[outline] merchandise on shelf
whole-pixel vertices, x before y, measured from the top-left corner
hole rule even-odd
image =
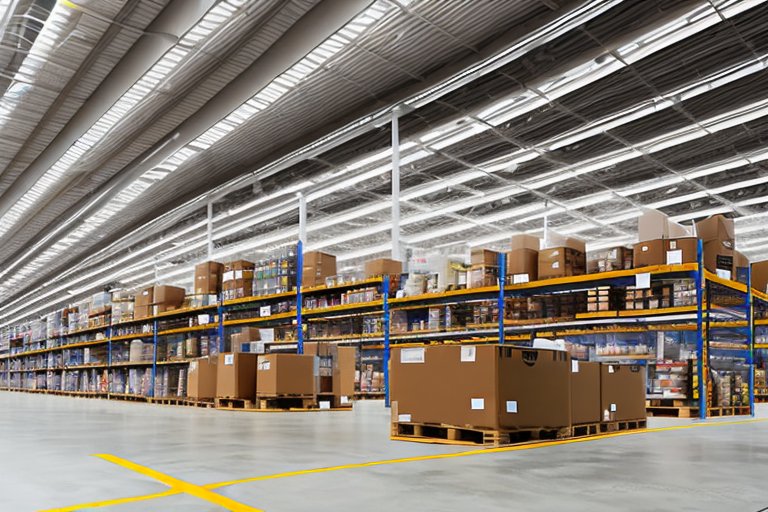
[[[251,262],[243,260],[233,262],[225,263],[222,275],[222,294],[224,300],[232,300],[252,296],[253,292],[254,270],[255,264]]]

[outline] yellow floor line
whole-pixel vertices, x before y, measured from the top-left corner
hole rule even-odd
[[[295,476],[382,465],[409,462],[443,459],[475,455],[526,450],[583,442],[593,441],[613,437],[714,426],[723,426],[763,422],[768,421],[768,417],[756,419],[722,422],[698,423],[694,424],[629,431],[622,431],[593,436],[495,448],[483,448],[447,454],[441,454],[344,465],[283,473],[197,486],[183,482],[149,469],[109,455],[95,455],[113,462],[110,458],[119,460],[141,469],[139,472],[168,483],[152,475],[161,475],[165,478],[182,483],[190,487],[208,491],[232,485]],[[63,508],[45,510],[40,512],[74,512],[81,509],[102,507],[136,501],[148,500],[188,492],[175,485],[168,484],[173,488],[163,493],[89,503]],[[257,510],[249,507],[244,509],[229,509],[231,510]],[[214,493],[209,493],[220,498],[224,497]],[[123,463],[114,462],[127,467]],[[237,505],[244,506],[235,501]]]

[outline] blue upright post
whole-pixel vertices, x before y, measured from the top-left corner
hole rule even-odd
[[[150,386],[150,396],[154,397],[155,395],[156,363],[157,363],[158,331],[158,324],[157,320],[154,320],[153,327],[153,357],[152,374]]]
[[[389,372],[390,350],[390,321],[388,301],[389,287],[389,276],[385,275],[383,279],[382,288],[383,301],[384,321],[383,329],[384,339],[384,348],[383,367],[384,375],[385,397],[385,406],[390,407],[390,393]]]
[[[703,317],[704,285],[703,254],[703,248],[702,241],[698,239],[697,252],[697,269],[695,273],[695,281],[697,293],[697,372],[699,383],[698,387],[699,393],[699,417],[706,420],[706,398],[707,388],[705,379],[704,356]]]
[[[299,240],[297,246],[297,256],[298,260],[297,265],[297,303],[296,307],[297,311],[296,315],[297,327],[297,354],[303,354],[303,334],[302,317],[303,301],[302,290],[303,258],[303,244],[301,240]]]
[[[504,345],[504,325],[505,303],[504,297],[505,295],[506,267],[506,254],[500,252],[499,257],[499,264],[500,268],[499,273],[499,292],[498,297],[499,333],[498,335],[500,344]]]
[[[754,399],[754,325],[753,304],[753,300],[751,284],[751,265],[748,266],[747,281],[747,304],[746,313],[748,316],[748,334],[749,356],[748,360],[749,374],[749,396],[750,414],[753,418],[755,416]]]
[[[224,318],[225,308],[223,304],[223,291],[219,297],[219,301],[217,306],[218,318],[218,324],[217,331],[219,342],[219,355],[225,351],[224,332],[224,323],[223,325]]]

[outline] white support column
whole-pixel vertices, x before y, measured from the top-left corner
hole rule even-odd
[[[301,192],[297,194],[299,199],[299,241],[301,241],[303,247],[307,244],[307,211],[306,196]]]
[[[392,253],[391,258],[398,261],[401,259],[400,250],[400,206],[399,202],[400,194],[400,153],[399,130],[399,119],[400,111],[398,107],[394,107],[392,114],[391,126],[392,132],[392,172],[391,176],[392,188],[392,224],[391,231]]]
[[[207,205],[207,245],[208,259],[210,262],[213,258],[213,245],[212,230],[213,208],[213,204],[210,200]]]

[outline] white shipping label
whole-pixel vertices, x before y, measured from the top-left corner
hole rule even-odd
[[[642,246],[641,248],[641,252],[647,252],[649,250],[649,246]]]
[[[331,408],[330,405],[330,401],[320,401],[319,404],[319,408],[322,409],[328,410]]]
[[[191,361],[189,365],[189,371],[192,372],[197,371],[198,367],[198,362],[196,361]]]
[[[472,398],[471,401],[471,409],[474,410],[484,410],[484,399],[482,398]]]
[[[266,371],[270,370],[271,364],[272,363],[268,360],[263,360],[259,361],[258,369],[261,371]]]
[[[609,365],[608,368],[608,373],[614,373],[614,369],[613,365]]]
[[[557,262],[552,263],[551,268],[555,268],[555,269],[560,267],[559,262],[560,261],[555,261]]]
[[[242,279],[243,277],[243,271],[241,270],[236,270],[235,273],[235,279]]]
[[[350,402],[350,400],[348,396],[341,396],[340,399],[340,403],[343,404],[349,404]]]
[[[616,404],[610,404],[610,412],[615,412],[617,411],[617,407]]]
[[[411,422],[411,415],[409,414],[399,414],[398,417],[398,422],[402,423],[406,423]]]
[[[475,362],[476,358],[476,347],[472,346],[461,346],[461,362]]]
[[[233,365],[234,363],[234,354],[225,354],[224,363],[226,365]]]
[[[682,250],[674,250],[672,251],[667,251],[666,260],[666,265],[673,265],[682,264],[683,260],[682,255]]]
[[[572,373],[578,373],[579,371],[579,361],[577,360],[572,360]]]
[[[268,306],[264,306],[260,307],[260,317],[267,317],[271,315],[271,305],[266,305]]]
[[[517,405],[517,401],[507,401],[506,404],[506,412],[509,413],[517,413],[518,411]]]
[[[517,274],[513,275],[513,284],[521,284],[528,283],[529,281],[529,275],[527,274]]]
[[[720,269],[716,269],[716,275],[722,279],[730,280],[731,278],[731,271],[727,270]]]
[[[224,272],[222,276],[222,281],[225,282],[226,282],[234,280],[234,271],[230,271],[228,272]]]
[[[202,315],[198,315],[198,324],[201,325],[205,325],[209,323],[210,323],[210,315],[206,314],[200,314]]]
[[[651,287],[651,273],[642,273],[640,274],[636,274],[635,279],[635,289],[647,289]]]
[[[421,347],[417,347],[415,348],[405,348],[401,349],[401,354],[400,361],[402,364],[409,363],[425,363],[425,348]]]

